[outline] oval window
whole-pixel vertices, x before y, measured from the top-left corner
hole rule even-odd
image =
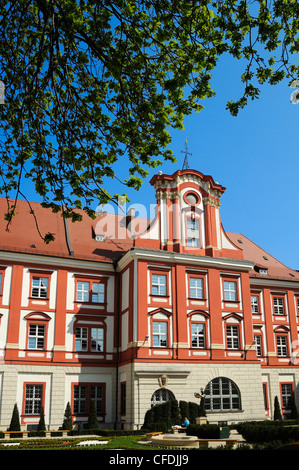
[[[198,194],[192,193],[191,192],[186,195],[186,201],[191,205],[196,205],[199,201],[199,197],[196,195]]]

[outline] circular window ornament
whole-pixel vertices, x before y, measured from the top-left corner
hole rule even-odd
[[[188,204],[192,205],[196,205],[200,202],[200,198],[199,197],[196,193],[192,192],[188,192],[185,196],[185,200]]]

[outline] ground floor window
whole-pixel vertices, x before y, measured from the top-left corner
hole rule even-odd
[[[176,399],[175,398],[172,392],[167,389],[162,388],[157,390],[156,390],[152,396],[151,401],[151,406],[152,406],[166,402],[172,400]]]
[[[40,415],[42,407],[43,393],[43,385],[41,384],[26,384],[25,389],[25,414],[28,415]]]
[[[90,406],[91,401],[94,401],[97,414],[103,414],[104,410],[104,384],[82,384],[78,385],[73,385],[73,413],[77,415],[88,414]]]
[[[218,377],[209,382],[205,390],[205,407],[207,411],[232,411],[241,409],[241,402],[240,393],[238,388],[234,382],[227,378],[223,377]]]

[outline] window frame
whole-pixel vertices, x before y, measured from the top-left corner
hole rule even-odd
[[[241,297],[240,276],[237,275],[232,273],[231,275],[227,273],[222,273],[221,275],[222,291],[222,301],[225,303],[240,304],[241,300]],[[226,298],[226,293],[229,292],[234,292],[235,296],[233,300],[229,294],[229,298]],[[226,289],[226,284],[232,284],[236,287],[235,288],[234,290],[230,289]]]
[[[262,358],[264,356],[263,351],[263,336],[261,332],[257,333],[254,332],[254,338],[256,349],[256,354],[258,358]],[[259,344],[257,344],[256,340],[258,339]],[[260,349],[260,354],[259,352]]]
[[[46,314],[42,312],[32,312],[27,315],[23,318],[27,321],[26,328],[26,350],[31,352],[36,351],[47,351],[48,345],[48,337],[49,325],[51,318]],[[37,347],[30,347],[29,342],[30,344],[30,338],[35,336],[30,336],[30,328],[33,326],[43,326],[44,330],[44,343],[43,348]]]
[[[4,283],[6,271],[7,266],[0,266],[0,305],[2,305],[3,296],[4,288]]]
[[[292,382],[281,382],[279,383],[280,387],[281,405],[281,406],[283,414],[288,414],[288,413],[291,409],[287,402],[294,394],[294,383]],[[288,393],[284,392],[285,387],[290,388],[290,393]]]
[[[106,338],[107,326],[104,319],[100,322],[95,323],[93,318],[89,320],[94,322],[92,324],[88,322],[88,318],[84,318],[84,321],[78,320],[74,322],[73,343],[73,351],[76,353],[102,354],[106,352]],[[94,329],[102,331],[102,350],[98,351],[94,348],[92,343],[95,341],[100,341],[93,338],[92,333]],[[86,349],[77,349],[76,343],[80,341],[81,345],[86,340]],[[86,336],[81,335],[77,337],[76,334],[76,330],[81,330],[81,332],[86,329]]]
[[[72,404],[71,407],[72,411],[72,415],[77,418],[87,417],[89,414],[91,401],[93,400],[92,396],[92,387],[101,387],[102,391],[102,397],[96,400],[96,413],[97,417],[105,418],[106,398],[106,382],[73,382],[71,385],[71,400]],[[75,392],[77,389],[79,392],[79,398],[75,397]],[[86,393],[85,396],[81,394],[84,389]],[[99,412],[98,405],[101,402],[101,408]],[[84,403],[84,411],[82,408],[81,403]],[[77,407],[77,403],[79,403],[78,409]]]
[[[288,333],[278,332],[275,335],[276,343],[277,357],[280,358],[284,358],[289,357],[289,350]],[[278,344],[281,343],[281,340],[284,340],[285,344]],[[285,352],[285,354],[282,354],[282,352]]]
[[[220,413],[237,412],[242,410],[241,399],[241,394],[238,386],[229,378],[220,376],[213,379],[208,383],[206,387],[204,392],[205,396],[205,404],[206,410],[210,413]],[[224,393],[225,391],[226,383],[228,386],[228,393]],[[224,406],[225,404],[225,400],[228,400],[229,407]],[[215,393],[218,389],[220,393]],[[237,406],[233,406],[235,402]],[[220,406],[215,406],[217,404]]]
[[[240,324],[238,323],[234,323],[226,322],[225,326],[226,338],[226,349],[229,351],[237,351],[241,350],[241,343]],[[233,333],[232,332],[234,328],[235,328],[237,332],[237,336]],[[234,345],[235,341],[237,341],[237,347],[235,346]],[[228,329],[232,329],[230,333],[229,334]],[[232,344],[230,346],[229,342],[230,343]]]
[[[156,319],[152,318],[151,326],[152,338],[152,347],[154,348],[165,349],[169,348],[169,320],[167,319]],[[158,325],[160,327],[159,328],[158,332],[154,332],[154,325]],[[161,340],[163,337],[164,334],[166,338],[164,341],[165,341],[165,345],[161,344]],[[154,337],[158,337],[158,343],[160,344],[156,345],[154,343]],[[165,332],[161,331],[160,328],[161,326],[165,327]]]
[[[50,282],[51,276],[43,273],[33,273],[32,271],[30,281],[30,293],[29,298],[33,301],[49,301],[50,291]],[[40,295],[41,292],[43,288],[40,284],[41,284],[42,280],[46,280],[47,281],[46,292],[44,296]],[[33,286],[34,279],[39,279],[39,281],[41,281],[38,286]],[[39,291],[39,295],[33,295],[33,290],[36,289]]]
[[[76,304],[91,305],[106,305],[107,303],[108,277],[100,277],[92,276],[76,275],[75,278],[75,295],[74,293],[75,300],[74,300]],[[94,301],[92,296],[96,293],[93,290],[93,284],[103,285],[103,292],[100,293],[103,297],[103,301]],[[78,299],[78,293],[88,293],[88,300],[84,300],[84,298],[81,300]],[[88,290],[78,290],[79,283],[88,284]]]
[[[196,320],[192,320],[192,316],[191,318],[190,325],[190,345],[192,349],[207,349],[206,324],[206,322]],[[202,327],[202,345],[200,345],[200,335],[198,330],[194,336],[193,330],[193,327],[198,327],[198,326]],[[195,346],[194,343],[194,337],[197,344]]]
[[[260,293],[255,292],[251,292],[251,311],[252,315],[260,315],[261,313],[261,304]],[[253,303],[253,298],[256,298],[257,300],[257,302],[255,303]],[[257,311],[252,310],[254,305],[257,309]]]
[[[191,273],[188,273],[188,298],[191,300],[201,300],[205,301],[206,299],[205,277],[204,275],[199,275]],[[192,280],[199,281],[201,281],[202,285],[202,287],[201,288],[196,286],[191,286],[191,282]],[[191,291],[192,289],[199,290],[201,290],[202,294],[202,296],[196,296],[192,295]]]
[[[189,211],[185,213],[185,244],[186,248],[198,248],[198,249],[202,247],[202,238],[201,229],[202,231],[201,222],[201,216],[194,211]]]
[[[168,295],[168,278],[167,273],[163,272],[163,273],[152,272],[151,270],[150,283],[150,293],[152,297],[167,297]],[[159,278],[163,278],[161,277],[165,278],[165,285],[164,285],[159,282]],[[156,275],[158,282],[154,284],[154,278]],[[165,286],[165,292],[161,292],[161,285],[164,289]],[[157,287],[157,293],[154,293],[154,287]]]
[[[272,301],[273,311],[273,315],[278,316],[285,316],[286,314],[286,307],[285,296],[283,295],[276,294],[272,294]],[[278,303],[277,306],[275,300],[281,301],[282,304],[279,305]],[[279,311],[280,309],[281,311],[281,312]]]
[[[24,382],[23,385],[23,399],[22,416],[27,418],[28,417],[36,417],[40,416],[41,410],[43,407],[44,409],[45,394],[46,386],[45,382]],[[41,396],[40,398],[35,398],[35,402],[37,402],[37,399],[41,402],[40,403],[36,412],[32,412],[32,407],[31,409],[27,411],[27,407],[29,404],[27,405],[29,398],[27,398],[27,387],[30,387],[28,386],[35,387],[41,387]],[[33,409],[34,411],[35,407],[33,404]]]
[[[127,385],[126,381],[120,383],[120,414],[121,416],[125,416],[126,415],[126,411],[127,393]]]

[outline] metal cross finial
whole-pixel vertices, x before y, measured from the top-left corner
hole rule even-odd
[[[188,138],[186,138],[185,145],[185,150],[180,152],[185,154],[185,156],[182,169],[184,170],[185,169],[189,169],[188,155],[192,155],[192,153],[189,153],[188,150],[187,144]]]

